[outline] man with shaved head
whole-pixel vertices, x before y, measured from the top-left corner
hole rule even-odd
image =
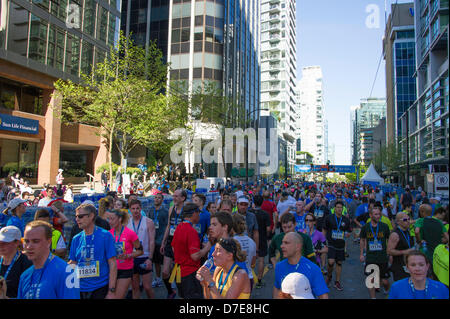
[[[410,252],[414,250],[414,237],[410,235],[409,226],[410,228],[410,218],[408,214],[404,212],[401,212],[396,215],[396,223],[397,227],[392,231],[388,240],[387,249],[387,253],[391,256],[393,256],[393,262],[392,260],[391,270],[393,274],[394,281],[396,281],[409,277],[409,272],[406,271],[405,256]]]
[[[310,283],[314,296],[323,299],[328,299],[328,294],[329,290],[326,284],[321,271],[318,266],[306,258],[302,256],[302,252],[303,240],[301,235],[295,232],[289,232],[284,236],[281,247],[283,254],[286,258],[276,264],[275,271],[275,280],[273,292],[273,298],[278,298],[282,283],[284,279],[288,274],[296,272],[301,273],[307,277]]]

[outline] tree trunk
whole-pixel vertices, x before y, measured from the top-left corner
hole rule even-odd
[[[113,128],[110,132],[109,139],[109,165],[110,183],[110,190],[113,189],[113,178],[112,161],[112,152],[113,142],[113,138],[114,126]]]

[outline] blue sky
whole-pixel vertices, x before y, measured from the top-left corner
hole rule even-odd
[[[328,121],[328,138],[330,146],[333,142],[336,147],[336,164],[341,165],[350,164],[350,107],[359,104],[360,99],[369,96],[382,52],[382,41],[385,25],[385,0],[297,0],[297,75],[300,80],[303,66],[321,65],[323,76],[325,117]],[[382,60],[373,91],[372,96],[384,98],[386,94],[385,83],[385,64]],[[379,9],[379,28],[370,28],[366,27],[366,21],[373,11],[367,13],[366,8],[370,5],[377,5]],[[396,0],[387,0],[388,14],[390,10],[390,4]],[[397,3],[407,2],[401,0]]]

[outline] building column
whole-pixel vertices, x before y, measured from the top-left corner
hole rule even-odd
[[[54,90],[43,90],[43,113],[45,116],[45,129],[44,140],[40,141],[41,146],[39,155],[38,166],[38,184],[42,185],[45,183],[49,183],[52,185],[56,184],[56,178],[59,168],[60,150],[61,128],[61,119],[54,113],[61,109],[61,98],[52,96]]]
[[[110,159],[109,158],[109,153],[106,146],[107,141],[102,137],[101,138],[100,147],[96,148],[93,152],[93,166],[94,176],[96,181],[100,181],[101,179],[101,174],[102,172],[97,173],[97,168],[102,165],[106,163],[109,163]]]

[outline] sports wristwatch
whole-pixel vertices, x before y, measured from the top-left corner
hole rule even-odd
[[[215,284],[212,280],[208,285],[208,288],[211,288],[215,286]]]
[[[115,293],[116,289],[117,288],[109,288],[109,291],[113,293]]]

